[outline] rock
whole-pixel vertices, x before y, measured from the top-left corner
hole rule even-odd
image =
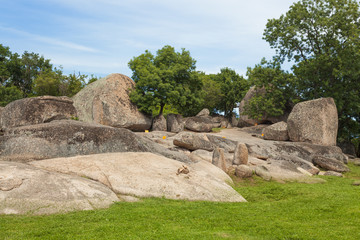
[[[210,118],[204,117],[191,117],[187,119],[185,123],[185,128],[192,131],[199,132],[211,132],[212,128],[219,126],[213,123],[213,122]]]
[[[263,95],[267,94],[265,88],[262,88],[256,89],[255,85],[248,90],[248,91],[240,103],[239,108],[239,113],[240,117],[239,120],[238,127],[245,127],[254,126],[254,125],[268,122],[275,123],[282,121],[286,122],[290,111],[286,110],[284,114],[280,116],[263,116],[263,118],[259,120],[256,120],[252,119],[247,115],[245,115],[245,107],[247,103],[248,103],[250,99],[258,95]]]
[[[272,177],[271,176],[271,175],[266,167],[262,166],[257,166],[255,169],[255,174],[267,181],[270,181]]]
[[[219,115],[219,116],[212,117],[211,120],[213,123],[213,128],[219,127],[222,128],[226,128],[231,127],[231,125],[228,119],[223,116]]]
[[[200,159],[211,163],[212,162],[212,158],[213,154],[212,152],[200,149],[199,149],[197,150],[196,150],[192,152],[191,151],[190,159],[194,161],[194,160],[198,160]]]
[[[249,166],[245,165],[238,165],[240,166],[236,166],[235,171],[235,175],[240,178],[247,178],[252,177],[253,173],[253,171]]]
[[[248,163],[248,150],[245,144],[243,143],[238,143],[236,147],[233,160],[233,164],[236,165],[247,165]]]
[[[298,157],[291,155],[281,155],[277,157],[274,160],[286,161],[290,162],[296,166],[301,168],[305,170],[312,175],[316,175],[321,171],[310,162]]]
[[[150,129],[152,122],[151,117],[139,112],[138,107],[130,101],[129,94],[132,89],[134,89],[135,85],[134,81],[125,75],[119,74],[111,74],[88,85],[73,97],[75,107],[78,112],[79,120],[90,123],[98,123],[104,125],[121,128],[126,128],[135,131],[142,131]]]
[[[213,151],[214,149],[214,145],[209,141],[208,137],[204,134],[199,134],[188,132],[182,132],[178,134],[177,134],[174,139],[173,141],[174,145],[193,151],[193,150],[204,149],[202,150]]]
[[[287,127],[287,123],[283,122],[279,122],[265,128],[264,127],[263,134],[264,139],[269,140],[281,141],[285,141],[289,140],[288,132]]]
[[[40,97],[19,99],[8,104],[3,110],[1,116],[1,128],[4,130],[15,127],[22,126],[45,123],[50,122],[54,120],[69,119],[77,117],[77,113],[73,105],[73,101],[67,97],[42,96]]]
[[[167,117],[167,131],[175,133],[178,133],[184,130],[184,126],[185,124],[181,115],[177,114],[168,114]]]
[[[220,148],[215,148],[214,152],[213,153],[212,164],[223,170],[225,173],[227,169],[226,159],[224,153],[224,149]]]
[[[191,161],[188,157],[178,152],[172,151],[148,139],[136,135],[132,132],[123,128],[116,128],[95,124],[91,124],[78,121],[63,120],[61,121],[53,121],[49,123],[26,126],[11,129],[6,132],[4,136],[0,137],[0,160],[16,161],[25,162],[31,160],[38,160],[59,157],[65,157],[79,155],[85,155],[98,153],[115,152],[151,152],[184,162]]]
[[[321,156],[314,156],[312,162],[316,165],[318,165],[323,168],[327,170],[339,172],[346,172],[350,171],[348,167],[342,162],[338,161],[338,160]]]
[[[226,153],[227,152],[234,153],[236,148],[237,142],[226,138],[217,136],[210,134],[206,134],[206,135],[208,139],[212,144],[216,146],[224,149]]]
[[[230,122],[231,126],[233,127],[237,127],[239,123],[239,122],[236,117],[235,115],[232,115]]]
[[[137,197],[163,197],[173,199],[236,202],[242,202],[246,200],[244,199],[224,181],[231,181],[222,171],[209,163],[202,161],[198,164],[191,164],[187,165],[189,172],[186,174],[177,174],[177,170],[182,167],[182,163],[164,157],[149,153],[132,153],[113,153],[62,158],[31,162],[32,165],[43,169],[82,176],[98,181],[111,188],[115,193],[123,195],[129,195]]]
[[[90,210],[109,207],[112,203],[119,200],[113,191],[102,184],[85,178],[42,170],[25,164],[12,162],[0,162],[0,214],[46,214],[61,213],[82,210]]]
[[[355,181],[351,184],[354,186],[360,186],[360,181]]]
[[[205,108],[201,110],[196,116],[201,117],[207,117],[211,114],[210,113],[209,109]]]
[[[355,159],[353,162],[354,165],[356,166],[360,166],[360,159]]]
[[[336,141],[338,125],[338,116],[336,106],[334,100],[331,98],[322,98],[319,99],[303,102],[296,104],[289,116],[287,123],[288,125],[288,131],[290,140],[296,142],[308,142],[314,144],[329,146],[336,146]]]
[[[330,176],[343,177],[343,175],[341,173],[333,171],[328,171],[323,174],[326,176]]]
[[[157,115],[159,116],[154,117],[152,125],[152,131],[167,131],[167,123],[165,117],[162,115]]]

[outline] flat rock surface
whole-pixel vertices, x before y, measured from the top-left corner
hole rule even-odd
[[[209,163],[202,161],[188,165],[189,174],[177,174],[178,169],[182,167],[182,163],[164,157],[149,153],[110,153],[108,154],[101,154],[44,160],[31,162],[32,165],[43,169],[82,176],[101,182],[118,194],[125,195],[132,195],[138,197],[163,197],[171,199],[201,200],[210,201],[239,202],[247,201],[242,196],[229,186],[226,182],[231,182],[231,179],[222,171]]]
[[[45,214],[60,213],[78,210],[89,210],[108,207],[114,202],[119,200],[114,192],[102,184],[95,181],[80,177],[42,170],[22,163],[8,162],[0,161],[0,214]]]

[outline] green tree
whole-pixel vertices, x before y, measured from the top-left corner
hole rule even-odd
[[[86,84],[86,80],[88,76],[79,72],[78,74],[72,73],[74,74],[69,74],[68,76],[64,76],[60,85],[60,94],[64,96],[72,97],[73,96],[77,93],[83,88],[84,88]]]
[[[199,72],[199,77],[202,82],[203,88],[202,86],[201,97],[203,99],[202,104],[203,102],[201,109],[205,108],[209,109],[212,114],[217,113],[217,107],[221,101],[224,96],[224,95],[221,90],[221,83],[214,80],[216,74],[212,74],[208,75],[203,72]]]
[[[219,100],[216,105],[216,110],[224,112],[225,116],[229,117],[233,114],[233,110],[242,99],[244,95],[248,89],[248,82],[241,76],[236,73],[235,70],[228,68],[222,68],[219,73],[213,76],[214,80],[220,87],[221,94]]]
[[[199,106],[201,103],[200,93],[201,87],[201,83],[195,70],[196,61],[191,57],[189,52],[184,49],[180,52],[175,52],[174,48],[170,46],[165,46],[157,51],[157,55],[155,56],[146,50],[145,53],[133,58],[128,64],[133,73],[132,77],[136,84],[136,88],[131,92],[130,96],[131,100],[138,106],[141,111],[150,113],[154,107],[160,107],[159,114],[162,114],[166,104],[170,105],[175,108],[181,113],[185,115],[190,115],[194,110],[193,106]]]
[[[298,101],[294,87],[295,77],[293,74],[281,70],[280,64],[277,60],[269,62],[264,59],[262,59],[261,63],[252,68],[248,68],[247,73],[249,84],[255,87],[256,93],[248,102],[245,108],[245,112],[243,113],[254,119],[261,119],[265,116],[279,116],[284,114],[284,112],[289,112],[292,108],[294,104]]]
[[[14,86],[1,86],[0,84],[0,106],[4,107],[5,106],[9,103],[18,99],[19,99],[23,98],[23,94],[21,90]]]
[[[9,47],[6,47],[1,44],[0,45],[0,84],[2,84],[7,80],[10,78],[10,73],[8,67],[11,56],[11,51],[10,53]]]
[[[293,71],[297,78],[296,89],[302,100],[307,100],[322,97],[333,97],[337,105],[339,118],[339,128],[338,141],[349,141],[355,137],[359,137],[360,131],[360,43],[360,14],[358,1],[352,0],[301,0],[290,7],[289,11],[278,19],[268,20],[264,34],[264,38],[277,52],[277,56],[283,61],[287,59],[294,62]]]
[[[35,79],[33,82],[33,88],[32,86],[33,94],[36,96],[41,96],[45,95],[58,96],[60,95],[60,86],[63,80],[63,76],[61,73],[53,71],[48,70],[48,71],[41,72]]]

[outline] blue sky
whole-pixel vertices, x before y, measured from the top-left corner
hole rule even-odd
[[[130,59],[148,50],[154,53],[165,45],[171,45],[179,51],[183,48],[190,51],[192,57],[197,60],[197,69],[209,73],[218,73],[222,67],[229,67],[236,70],[240,75],[245,75],[247,67],[251,67],[260,62],[262,57],[271,58],[275,53],[261,37],[268,18],[277,18],[288,10],[294,1],[288,0],[254,0],[250,1],[238,0],[184,0],[180,1],[160,0],[149,1],[141,0],[6,0],[0,0],[1,11],[0,18],[0,43],[9,47],[12,52],[23,53],[25,50],[38,53],[49,59],[56,66],[62,65],[65,73],[81,72],[87,74],[94,74],[101,77],[113,73],[121,73],[131,77],[131,71],[127,65]]]

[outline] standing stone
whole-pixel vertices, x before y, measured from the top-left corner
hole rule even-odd
[[[207,117],[211,114],[210,113],[209,109],[205,108],[201,110],[196,116],[201,117]]]
[[[212,164],[216,166],[226,172],[227,169],[225,156],[224,151],[224,149],[220,148],[215,148],[214,152],[213,153]]]
[[[1,116],[1,126],[3,130],[10,128],[44,123],[50,122],[54,120],[61,120],[66,119],[77,118],[77,113],[75,108],[71,99],[67,97],[42,96],[40,97],[19,99],[8,104],[3,110]]]
[[[142,131],[150,129],[152,122],[150,117],[140,112],[135,104],[131,103],[129,95],[131,90],[135,88],[135,82],[127,76],[120,74],[111,74],[88,85],[73,97],[75,107],[78,112],[79,118],[82,121],[90,123],[96,123],[109,126],[121,128],[126,128],[135,131]]]
[[[234,157],[233,162],[234,165],[244,165],[248,164],[248,150],[245,144],[243,143],[238,143],[235,149]]]
[[[263,129],[263,136],[265,140],[286,141],[290,139],[289,138],[287,127],[287,123],[286,123],[282,121],[269,126]]]
[[[333,98],[321,98],[319,99],[303,102],[296,104],[289,116],[287,124],[288,124],[288,131],[290,140],[296,142],[308,142],[313,144],[329,146],[335,146],[336,142],[338,125],[338,118],[337,109]]]
[[[167,126],[165,117],[163,115],[159,115],[157,116],[153,119],[152,128],[153,131],[165,131],[167,130]]]
[[[235,171],[235,175],[240,178],[247,178],[252,177],[253,173],[253,171],[249,166],[245,165],[238,165],[240,166],[236,166]]]
[[[184,122],[182,116],[178,114],[168,114],[167,117],[167,131],[175,133],[178,133],[184,130]]]

